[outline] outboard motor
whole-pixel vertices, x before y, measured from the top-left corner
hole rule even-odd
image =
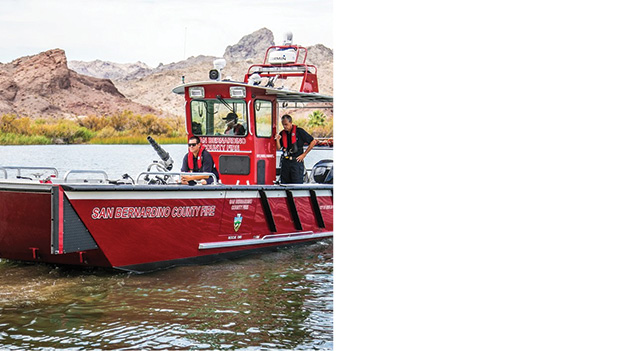
[[[333,184],[333,160],[325,159],[318,162],[313,166],[311,174],[313,179],[315,183],[329,184]]]

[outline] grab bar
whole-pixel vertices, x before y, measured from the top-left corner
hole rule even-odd
[[[68,178],[70,174],[98,174],[103,175],[104,179],[100,182],[108,183],[108,176],[106,172],[101,170],[70,170],[65,174],[64,178],[64,182],[67,182]],[[88,179],[84,178],[81,180],[89,182],[88,181]]]
[[[52,167],[44,167],[22,166],[0,166],[0,170],[4,173],[5,180],[6,178],[7,180],[8,176],[7,170],[16,170],[17,172],[17,177],[20,178],[22,177],[22,170],[44,170],[51,171],[53,172],[55,177],[58,177],[58,171],[56,168]],[[33,177],[40,178],[44,173],[32,173]]]
[[[149,171],[147,172],[143,172],[138,175],[137,180],[137,184],[144,184],[146,175],[147,176],[153,175],[158,176],[168,176],[168,179],[173,179],[173,176],[192,175],[199,175],[208,176],[213,179],[212,185],[217,185],[217,179],[214,173],[201,173],[179,172],[153,172]]]

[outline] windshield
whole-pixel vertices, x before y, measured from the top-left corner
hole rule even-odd
[[[191,110],[192,133],[197,136],[221,136],[225,135],[238,136],[247,136],[248,126],[245,100],[221,99],[219,100],[191,100]]]

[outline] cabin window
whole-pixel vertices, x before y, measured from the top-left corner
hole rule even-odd
[[[254,104],[255,112],[256,133],[258,137],[271,137],[272,133],[272,105],[271,101],[260,100],[256,100]]]
[[[202,136],[234,136],[241,137],[247,135],[248,131],[248,121],[245,100],[221,99],[219,100],[192,100],[190,105],[191,113],[191,127],[193,135]]]

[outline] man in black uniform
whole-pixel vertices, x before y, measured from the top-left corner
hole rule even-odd
[[[278,144],[278,148],[281,148],[283,152],[281,162],[280,182],[284,184],[288,183],[297,184],[302,184],[305,170],[304,159],[317,143],[313,137],[303,129],[292,124],[292,117],[287,114],[280,119],[284,129],[276,135],[276,140]],[[304,151],[304,144],[309,144],[308,148]]]
[[[192,136],[188,142],[189,151],[182,161],[182,165],[181,172],[189,172],[214,173],[218,181],[219,175],[211,155],[204,147],[197,136]],[[200,184],[209,184],[213,181],[211,177],[206,175],[183,175],[181,178],[181,183],[186,184],[193,185],[197,183]]]

